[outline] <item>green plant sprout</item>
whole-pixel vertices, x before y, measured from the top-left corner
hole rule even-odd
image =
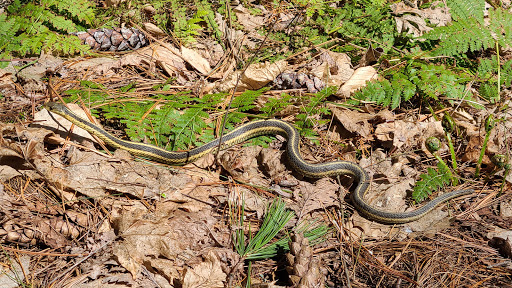
[[[486,133],[483,144],[481,149],[479,158],[477,164],[475,174],[475,178],[478,178],[480,173],[481,165],[483,160],[491,132],[492,130],[495,126],[496,122],[493,115],[491,114],[486,118],[485,123],[485,131]]]
[[[503,154],[495,154],[491,159],[491,160],[498,170],[499,169],[505,169],[503,174],[503,178],[502,182],[500,186],[500,191],[497,196],[497,197],[501,196],[502,193],[506,182],[506,179],[510,171],[511,167],[508,156]]]
[[[237,217],[232,218],[239,218],[233,221],[238,227],[233,235],[233,241],[235,246],[235,250],[246,260],[258,260],[270,258],[277,256],[281,252],[285,252],[289,250],[289,236],[284,237],[272,243],[270,243],[282,229],[295,215],[293,211],[286,209],[285,202],[279,198],[272,201],[268,208],[262,224],[258,232],[253,237],[249,227],[248,235],[248,239],[244,236],[243,223],[243,211],[244,204],[239,212]],[[330,230],[324,225],[319,225],[310,229],[311,225],[305,224],[296,229],[299,232],[304,232],[304,236],[309,240],[310,245],[314,245],[320,242],[322,237]]]
[[[434,156],[438,161],[437,170],[429,167],[426,174],[421,174],[420,176],[421,180],[417,182],[413,190],[413,198],[416,202],[420,202],[427,198],[431,194],[441,188],[451,183],[454,186],[458,184],[458,180],[454,177],[448,166],[440,156],[436,153],[440,148],[441,142],[438,138],[434,137],[430,137],[426,139],[425,144],[427,148]]]
[[[436,137],[430,137],[426,139],[425,144],[427,148],[438,161],[447,171],[447,173],[452,180],[452,183],[455,187],[458,183],[457,179],[454,177],[445,161],[436,153],[440,148],[441,144],[441,141]]]
[[[451,135],[456,129],[456,125],[452,117],[447,113],[443,116],[442,123],[445,133],[445,137],[447,141],[449,148],[451,157],[452,167],[455,172],[458,171],[457,163],[452,138],[451,140]]]

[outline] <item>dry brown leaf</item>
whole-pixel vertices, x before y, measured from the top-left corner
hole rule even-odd
[[[124,206],[119,206],[113,218],[113,222],[119,224],[117,227],[118,234],[122,236],[124,240],[115,244],[114,252],[120,264],[132,273],[134,279],[140,273],[140,266],[144,261],[157,258],[164,259],[168,266],[181,266],[189,259],[200,253],[204,248],[216,246],[216,242],[211,238],[211,232],[216,221],[209,213],[179,213],[175,212],[173,216],[167,215],[159,215],[164,217],[154,218],[155,214],[151,214],[141,215],[142,209],[135,210],[131,213],[123,212]],[[174,275],[165,275],[172,284]]]
[[[69,136],[72,140],[76,140],[80,143],[88,147],[92,147],[91,142],[96,143],[98,142],[92,137],[90,133],[74,125],[63,117],[57,114],[50,112],[44,109],[37,112],[34,116],[34,121],[37,122],[33,124],[32,127],[38,127],[47,129],[59,135],[63,138],[65,138]],[[76,104],[71,103],[66,105],[70,110],[84,119],[89,119],[87,115],[84,111],[80,106]],[[102,127],[100,123],[93,118],[95,121],[95,125]],[[69,133],[71,126],[73,126],[73,133]]]
[[[9,180],[17,176],[21,176],[22,174],[10,166],[2,165],[0,165],[0,182],[4,182]],[[2,154],[2,150],[0,150],[0,159],[1,159],[3,155]],[[10,163],[11,165],[15,163]],[[0,160],[0,164],[2,161]]]
[[[70,201],[76,198],[76,192],[89,197],[101,197],[111,193],[129,194],[139,198],[158,198],[163,197],[168,201],[174,201],[189,209],[195,211],[207,206],[194,199],[208,201],[210,189],[204,188],[187,190],[193,198],[185,197],[179,192],[186,189],[187,184],[198,180],[193,180],[192,176],[184,174],[175,174],[164,167],[155,166],[129,160],[124,160],[104,157],[92,152],[82,152],[77,149],[71,149],[67,156],[70,165],[64,165],[59,161],[59,157],[46,157],[42,142],[52,133],[45,129],[31,128],[26,129],[22,127],[16,130],[13,125],[2,126],[1,133],[16,133],[23,136],[30,143],[37,143],[34,148],[29,160],[62,194],[66,201]],[[218,180],[218,175],[214,174],[203,173],[202,182],[213,182]],[[74,192],[66,195],[66,191]],[[22,149],[18,149],[21,154]]]
[[[279,181],[279,179],[285,178],[288,173],[287,167],[284,165],[285,161],[283,158],[281,151],[269,148],[262,148],[262,149],[259,155],[259,161],[262,167],[265,174],[269,175],[272,180]]]
[[[260,152],[261,154],[262,147],[256,146],[252,146],[248,147],[244,147],[241,149],[230,149],[220,152],[219,162],[226,171],[235,178],[239,180],[261,186],[267,186],[270,184],[269,179],[266,178],[260,173],[258,159]]]
[[[145,22],[144,25],[145,30],[155,37],[164,36],[167,34],[157,26],[150,22]]]
[[[512,200],[508,200],[510,201],[504,201],[500,203],[500,217],[512,217]]]
[[[443,137],[444,131],[440,121],[430,122],[419,122],[415,121],[395,120],[397,121],[384,123],[377,125],[375,132],[377,139],[383,142],[389,142],[385,144],[396,149],[405,149],[413,147],[425,147],[424,143],[427,138],[432,136],[439,137]]]
[[[120,60],[108,57],[101,57],[99,58],[91,58],[83,59],[67,64],[68,68],[76,73],[80,74],[86,74],[90,75],[90,77],[98,75],[101,76],[111,74],[113,74],[112,69],[121,68],[122,64]]]
[[[410,34],[412,34],[416,37],[422,36],[426,32],[432,30],[432,28],[428,27],[425,20],[429,20],[430,23],[438,27],[441,26],[445,26],[452,20],[449,12],[449,8],[442,2],[436,1],[432,3],[431,8],[419,9],[407,6],[404,2],[395,3],[391,5],[392,13],[396,15],[404,15],[402,16],[396,16],[395,20],[397,24],[397,31],[400,32],[406,31]]]
[[[225,53],[221,45],[215,41],[211,39],[199,39],[198,42],[192,43],[190,47],[196,51],[204,58],[208,61],[211,67],[216,66],[223,58]],[[223,78],[228,71],[232,71],[236,64],[232,61],[228,61],[227,65],[224,65],[218,69],[212,74],[208,77],[212,78],[217,79]]]
[[[13,73],[10,72],[6,70],[0,68],[0,93],[5,96],[11,98],[15,96],[16,92],[16,88],[13,79]]]
[[[205,257],[205,261],[191,268],[187,268],[185,274],[182,285],[183,288],[217,288],[225,287],[226,278],[227,276],[222,270],[220,261],[215,253],[210,251]]]
[[[0,269],[0,287],[5,288],[13,288],[20,287],[20,283],[25,283],[25,276],[32,273],[29,266],[31,257],[27,255],[22,255],[18,258],[12,257],[7,265],[3,265]]]
[[[374,48],[370,45],[366,51],[363,57],[359,60],[358,64],[360,67],[369,66],[374,64],[378,62],[379,59],[384,51],[381,47]]]
[[[324,178],[319,180],[314,185],[308,182],[300,181],[299,186],[295,188],[294,194],[301,195],[296,204],[290,206],[295,212],[299,219],[312,212],[318,210],[323,210],[329,207],[339,207],[339,202],[337,194],[339,187],[331,178]]]
[[[318,61],[313,61],[310,65],[310,73],[325,82],[329,86],[340,86],[348,80],[353,75],[354,71],[351,64],[351,60],[349,56],[345,53],[341,53],[333,52],[329,50],[322,49],[323,53],[319,57]]]
[[[186,62],[187,62],[198,71],[203,75],[207,75],[211,70],[211,68],[209,62],[199,54],[199,53],[192,49],[187,48],[183,46],[181,48],[181,55]]]
[[[239,76],[240,80],[237,91],[254,90],[260,89],[276,78],[279,74],[283,72],[288,64],[287,64],[286,60],[280,60],[273,63],[267,63],[269,62],[251,64],[247,69],[244,74],[240,77],[241,71],[236,71],[232,73],[222,82],[217,86],[217,91],[228,91],[234,88]]]
[[[127,0],[106,0],[105,3],[106,7],[117,7],[122,3],[127,2]]]
[[[368,113],[363,113],[351,110],[345,109],[341,109],[333,105],[329,105],[333,113],[335,118],[342,124],[345,129],[352,133],[357,134],[368,140],[373,140],[372,128],[372,124],[369,123],[370,120],[374,120],[371,122],[384,121],[389,121],[394,119],[393,114],[388,110],[382,110],[377,113],[378,114],[372,115]]]
[[[504,257],[511,258],[512,260],[512,230],[507,230],[496,227],[494,231],[488,233],[486,238],[491,239],[488,244],[492,247],[498,249],[499,253]]]
[[[248,31],[252,31],[258,28],[264,24],[264,17],[262,16],[257,16],[251,15],[250,11],[241,5],[239,5],[233,8],[233,10],[237,17],[239,23]]]
[[[361,88],[366,86],[366,82],[378,78],[377,70],[371,66],[366,66],[368,67],[363,67],[356,69],[352,75],[349,80],[347,80],[341,88],[338,93],[339,94],[344,97],[350,97],[351,93],[352,93]]]
[[[411,34],[415,37],[419,37],[433,29],[434,28],[428,27],[424,19],[418,16],[417,16],[407,14],[401,17],[394,17],[397,25],[397,29],[400,33],[404,31]]]
[[[347,223],[347,229],[350,231],[351,235],[355,235],[357,237],[367,239],[381,239],[390,238],[395,239],[399,241],[405,239],[408,235],[399,228],[399,227],[382,224],[369,220],[363,217],[358,214],[354,214]]]

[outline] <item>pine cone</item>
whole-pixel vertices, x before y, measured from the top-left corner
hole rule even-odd
[[[133,50],[148,45],[148,42],[145,35],[139,30],[135,28],[116,28],[112,29],[103,28],[99,29],[90,29],[85,32],[72,33],[81,39],[86,44],[90,46],[93,50],[110,51],[118,51]]]
[[[290,244],[290,252],[285,255],[289,264],[286,268],[287,273],[288,272],[291,284],[296,288],[321,287],[325,287],[324,276],[321,272],[319,260],[313,257],[313,250],[309,245],[309,241],[301,234],[292,234]]]
[[[307,75],[303,73],[281,73],[275,78],[273,83],[275,88],[280,90],[293,89],[297,89],[306,88],[308,92],[312,93],[316,93],[325,88],[325,84],[320,79],[315,76],[311,75]]]

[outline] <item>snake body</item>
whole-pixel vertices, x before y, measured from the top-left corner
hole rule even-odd
[[[470,189],[455,191],[441,195],[415,210],[404,212],[390,212],[378,209],[368,204],[363,198],[369,189],[369,177],[365,170],[357,164],[349,161],[335,161],[318,164],[312,164],[305,161],[300,155],[299,142],[299,134],[293,126],[281,120],[271,119],[253,121],[243,125],[224,135],[222,141],[221,150],[260,135],[281,135],[287,138],[287,153],[291,166],[298,172],[307,177],[318,178],[345,175],[352,176],[357,186],[351,196],[352,201],[355,207],[362,215],[379,222],[391,224],[398,224],[410,222],[420,218],[443,202],[462,195],[470,194],[474,191]],[[46,109],[63,117],[76,125],[101,139],[112,147],[126,150],[134,155],[151,159],[160,162],[172,165],[179,165],[191,162],[208,153],[217,151],[219,147],[219,139],[214,140],[202,146],[183,152],[175,152],[166,150],[153,145],[123,140],[114,136],[97,126],[77,115],[61,103],[51,102],[45,105]]]

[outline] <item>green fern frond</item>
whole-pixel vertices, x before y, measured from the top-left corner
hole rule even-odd
[[[434,54],[438,55],[455,56],[461,56],[465,53],[489,48],[494,46],[496,42],[502,46],[510,45],[512,38],[512,13],[502,8],[489,8],[489,24],[485,25],[483,13],[485,1],[481,0],[474,0],[468,1],[462,0],[448,1],[454,21],[447,26],[434,28],[434,29],[422,37],[430,40],[439,41],[439,45]]]
[[[459,75],[453,71],[446,69],[444,65],[439,65],[415,63],[402,72],[393,72],[391,80],[385,79],[370,82],[363,88],[354,94],[355,101],[351,101],[348,103],[357,105],[361,101],[369,101],[385,107],[389,106],[393,109],[399,107],[402,101],[408,101],[415,95],[420,95],[427,98],[438,100],[441,95],[456,99],[470,99],[470,95],[466,92],[466,87],[462,84],[470,77],[463,74]]]
[[[483,24],[484,16],[485,4],[485,0],[452,0],[446,2],[450,9],[450,13],[453,19],[453,20],[457,21],[466,19],[473,18],[480,23]]]
[[[445,55],[450,56],[462,54],[468,51],[474,51],[491,47],[495,44],[490,30],[484,29],[478,21],[474,18],[469,18],[454,22],[450,26],[437,27],[423,36],[427,39],[434,40],[439,40],[440,44],[433,54],[437,55]]]
[[[69,13],[71,16],[79,21],[82,21],[90,25],[94,16],[94,6],[91,5],[90,1],[86,0],[40,0],[40,4],[45,7],[51,8],[55,8],[59,12],[62,14]]]
[[[498,9],[490,9],[489,14],[490,23],[489,26],[489,30],[492,31],[493,35],[497,41],[500,46],[504,47],[508,47],[512,42],[512,13],[506,10],[500,8]]]
[[[419,203],[428,197],[433,193],[438,190],[451,183],[451,178],[446,167],[440,163],[437,164],[437,170],[429,167],[426,174],[421,174],[420,176],[421,180],[417,182],[413,190],[412,196],[415,201]]]
[[[67,34],[82,30],[82,23],[90,23],[94,15],[94,8],[93,3],[87,0],[35,0],[24,2],[16,0],[7,8],[8,13],[0,23],[4,22],[0,26],[9,25],[9,32],[4,34],[0,32],[0,44],[8,41],[10,44],[0,48],[5,49],[3,54],[9,57],[18,56],[24,56],[28,54],[38,54],[43,50],[51,53],[69,55],[87,52],[89,47],[82,44],[80,40],[73,39]]]

